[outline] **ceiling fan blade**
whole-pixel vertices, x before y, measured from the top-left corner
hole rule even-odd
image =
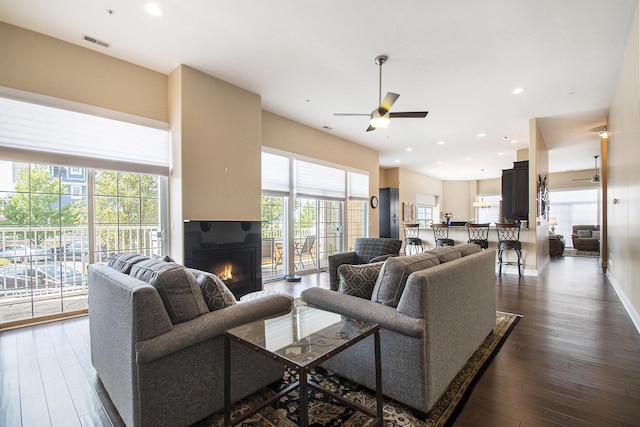
[[[389,92],[385,95],[385,97],[382,101],[378,109],[378,112],[379,110],[381,116],[386,114],[399,97],[401,95]]]
[[[333,113],[334,116],[369,116],[372,114],[368,113]]]
[[[427,116],[428,112],[429,111],[419,111],[415,112],[391,112],[390,115],[391,118],[423,118]]]
[[[376,128],[370,125],[369,126],[366,130],[366,132],[372,131],[376,129]]]

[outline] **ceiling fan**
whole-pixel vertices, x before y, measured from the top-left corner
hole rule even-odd
[[[574,179],[571,181],[576,181],[589,180],[591,183],[596,184],[600,182],[600,177],[598,173],[597,158],[598,160],[599,155],[594,155],[595,168],[595,172],[593,176],[590,178],[580,178]]]
[[[381,96],[382,82],[382,66],[389,58],[384,55],[380,55],[375,58],[375,62],[379,67],[379,106],[370,113],[334,113],[334,116],[370,116],[370,123],[366,131],[371,131],[377,128],[387,128],[391,118],[423,118],[427,116],[428,111],[405,112],[391,112],[389,111],[400,95],[389,91],[385,96],[383,100]]]

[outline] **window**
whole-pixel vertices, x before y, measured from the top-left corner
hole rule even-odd
[[[0,162],[0,259],[0,317],[3,321],[14,321],[87,309],[87,292],[86,275],[88,263],[105,261],[108,256],[120,251],[136,251],[150,256],[164,254],[162,234],[168,197],[167,184],[169,151],[167,130],[161,124],[151,127],[0,97],[0,145],[3,157]]]
[[[104,261],[116,252],[127,251],[137,252],[150,256],[163,254],[161,235],[162,226],[161,207],[166,199],[160,189],[164,177],[126,172],[86,169],[81,172],[91,177],[96,186],[89,187],[89,194],[81,194],[82,186],[64,186],[62,176],[51,173],[56,169],[47,165],[2,161],[2,166],[12,173],[0,174],[0,316],[3,321],[20,320],[87,308],[86,268],[89,263]],[[89,214],[89,200],[94,200],[93,216]],[[9,300],[12,304],[1,304]]]
[[[489,202],[491,206],[487,208],[476,208],[476,223],[494,223],[501,222],[500,211],[501,213],[501,195],[479,195],[477,201]]]
[[[434,209],[436,206],[436,198],[434,195],[422,193],[416,193],[416,205],[415,209],[416,221],[419,225],[420,228],[426,228],[430,227],[433,222]]]
[[[571,234],[573,225],[598,225],[598,189],[593,189],[557,191],[552,190],[549,194],[549,215],[556,218],[558,224],[555,228],[555,233],[561,235],[565,236],[565,241],[568,245],[572,245]]]
[[[367,236],[368,224],[368,206],[369,178],[367,174],[296,158],[296,156],[262,152],[262,176],[263,264],[263,277],[277,276],[283,273],[294,273],[325,268],[328,263],[328,255],[343,251],[343,246],[352,247],[356,237]],[[272,252],[277,259],[265,260],[264,251]],[[289,203],[293,204],[292,217],[285,207]],[[270,251],[271,240],[273,238],[274,250]],[[288,265],[287,260],[293,260],[293,265]]]
[[[70,197],[73,199],[78,199],[82,197],[82,187],[78,185],[71,185],[70,188]]]
[[[416,221],[419,225],[420,228],[426,228],[430,227],[433,222],[433,207],[420,205],[416,205],[415,211],[416,213]]]

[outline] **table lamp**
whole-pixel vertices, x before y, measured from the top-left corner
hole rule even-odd
[[[549,225],[551,226],[551,233],[554,234],[555,234],[555,226],[557,226],[558,225],[557,220],[555,217],[551,217],[549,221]]]

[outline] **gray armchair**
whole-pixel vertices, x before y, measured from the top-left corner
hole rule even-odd
[[[577,250],[588,251],[599,251],[600,245],[600,235],[599,237],[600,230],[598,225],[572,225],[572,238],[573,248]]]
[[[330,290],[338,291],[339,284],[338,267],[343,264],[348,264],[355,265],[368,263],[382,261],[392,256],[398,256],[402,245],[402,241],[397,239],[385,238],[357,238],[355,241],[355,251],[330,255],[328,258],[328,268],[330,276]]]

